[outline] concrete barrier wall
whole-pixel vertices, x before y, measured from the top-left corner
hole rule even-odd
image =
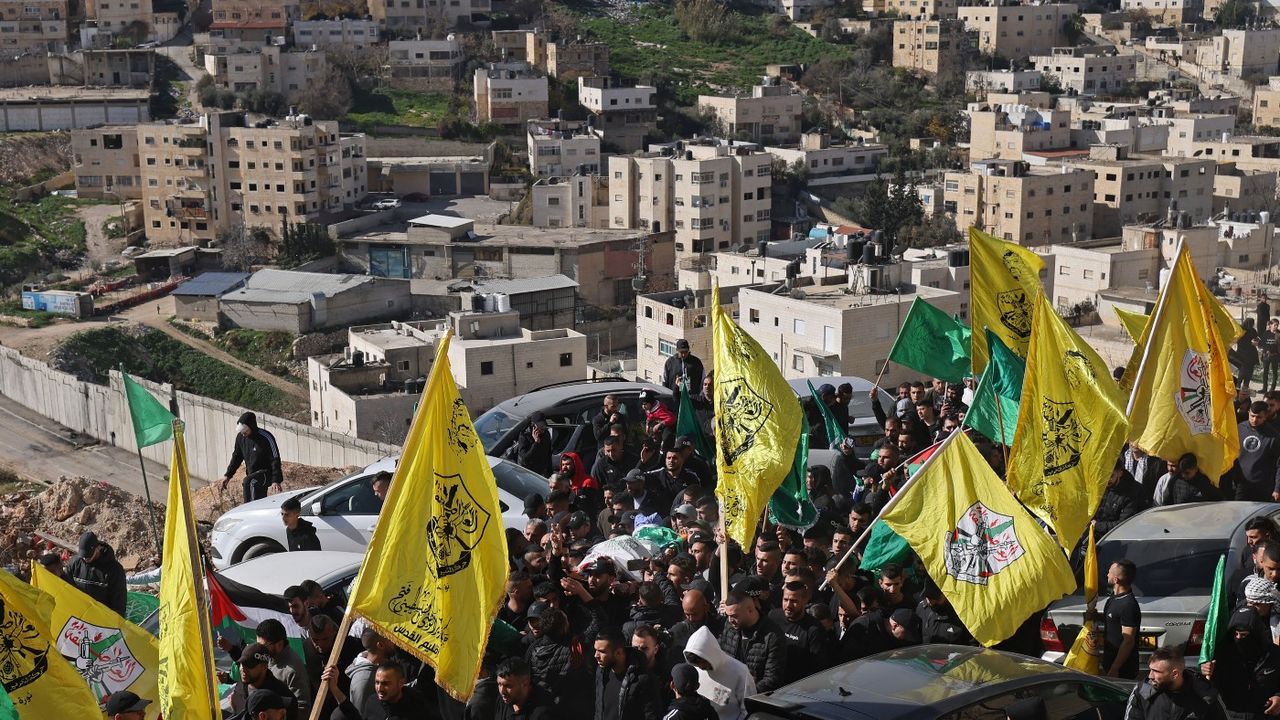
[[[120,373],[112,371],[109,386],[86,383],[8,348],[0,347],[0,394],[76,432],[135,453],[137,449]],[[167,405],[176,400],[177,415],[185,421],[189,472],[195,477],[210,481],[221,476],[230,457],[236,421],[246,409],[193,394],[173,390],[172,386],[139,379],[140,383]],[[283,461],[321,467],[363,466],[400,451],[398,446],[365,441],[260,413],[257,422],[275,436]],[[167,466],[172,450],[168,442],[143,448],[143,456]]]

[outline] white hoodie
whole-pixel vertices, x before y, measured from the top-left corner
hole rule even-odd
[[[696,631],[689,639],[685,649],[686,662],[689,655],[696,655],[709,663],[713,669],[708,672],[698,667],[699,683],[698,693],[709,700],[715,708],[721,720],[740,720],[745,716],[744,699],[756,693],[755,683],[746,665],[725,653],[720,647],[718,641],[708,628],[704,626]]]

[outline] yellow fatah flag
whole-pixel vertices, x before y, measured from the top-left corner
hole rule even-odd
[[[54,632],[56,649],[82,676],[99,704],[112,693],[126,689],[153,703],[147,707],[146,718],[153,720],[159,716],[158,691],[159,652],[157,638],[51,573],[38,563],[31,562],[31,581],[33,586],[48,594],[54,601],[50,627]]]
[[[213,660],[209,602],[201,568],[190,496],[189,478],[183,424],[175,420],[163,543],[159,600],[159,667],[158,682],[160,711],[165,720],[215,720],[219,715],[219,699]]]
[[[1043,295],[1035,305],[1032,337],[1021,398],[1019,421],[1011,451],[1008,475],[1009,489],[1032,511],[1052,528],[1063,548],[1073,549],[1087,527],[1105,491],[1107,482],[1128,432],[1121,391],[1098,354],[1061,319]]]
[[[716,428],[718,482],[715,492],[721,504],[726,535],[735,540],[744,548],[750,547],[755,527],[771,496],[791,470],[804,418],[795,394],[772,359],[755,340],[738,326],[719,304],[719,290],[717,286],[712,293],[713,352],[715,373],[714,405]]]
[[[1096,674],[1100,673],[1100,661],[1103,648],[1103,638],[1095,636],[1093,631],[1096,624],[1095,606],[1099,585],[1098,563],[1094,528],[1091,524],[1088,533],[1084,569],[1084,595],[1087,607],[1081,629],[1077,635],[1064,661],[1064,665],[1087,673]]]
[[[1136,343],[1140,340],[1150,316],[1145,314],[1124,310],[1115,305],[1113,309],[1127,335]]]
[[[51,619],[54,609],[54,600],[50,595],[20,580],[7,571],[0,570],[0,680],[22,720],[85,719],[102,717],[102,712],[89,688],[76,670],[59,652]]]
[[[1044,266],[1043,260],[1033,252],[1015,243],[1003,241],[975,228],[969,228],[970,255],[973,374],[980,375],[990,358],[983,327],[989,329],[1020,357],[1026,357],[1031,336],[1032,317],[1036,299],[1042,294],[1039,275]]]
[[[1028,617],[1074,589],[1075,581],[1062,550],[1009,492],[964,432],[952,433],[894,500],[881,519],[896,533],[908,542],[974,638],[989,647],[1011,636]]]
[[[1228,348],[1243,332],[1217,300],[1207,290],[1197,275],[1185,246],[1179,252],[1141,342],[1142,355],[1133,376],[1133,387],[1127,409],[1130,421],[1129,439],[1148,454],[1174,461],[1188,451],[1196,455],[1201,470],[1214,484],[1234,464],[1239,452],[1239,439],[1233,403],[1236,389],[1227,355]]]
[[[494,618],[503,597],[508,570],[506,538],[495,478],[453,378],[448,354],[451,332],[440,341],[426,388],[403,446],[403,451],[352,594],[349,612],[364,618],[391,641],[436,669],[436,680],[452,697],[464,701],[471,697]]]

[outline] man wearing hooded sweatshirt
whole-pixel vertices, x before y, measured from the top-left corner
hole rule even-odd
[[[681,663],[673,667],[671,674],[671,687],[675,694],[675,700],[671,703],[662,720],[718,720],[717,712],[708,699],[698,694],[699,686],[699,670],[688,663]]]
[[[75,585],[78,589],[122,616],[125,616],[127,600],[126,577],[123,568],[116,558],[112,548],[99,540],[94,532],[86,532],[79,537],[77,556],[73,557],[65,567],[64,578]]]
[[[756,686],[745,664],[726,654],[708,627],[704,626],[693,633],[685,647],[684,656],[686,662],[698,668],[698,694],[710,701],[721,720],[740,720],[746,716],[744,701],[746,697],[756,694]]]
[[[274,437],[270,432],[258,428],[255,413],[246,411],[239,418],[232,457],[221,481],[220,490],[224,490],[230,479],[243,463],[245,467],[245,477],[243,481],[244,503],[266,497],[269,485],[274,486],[277,492],[282,489],[282,475],[280,454]]]
[[[1201,667],[1205,675],[1219,691],[1226,707],[1244,718],[1263,718],[1269,715],[1280,714],[1280,648],[1271,642],[1268,624],[1253,608],[1246,606],[1237,609],[1230,617],[1227,636],[1232,641],[1229,645],[1219,644],[1220,649],[1214,662]]]

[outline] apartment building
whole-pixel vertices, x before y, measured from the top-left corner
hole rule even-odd
[[[1069,3],[1051,3],[1039,5],[1000,5],[960,6],[956,14],[969,30],[976,31],[979,51],[997,55],[1009,60],[1024,60],[1033,53],[1052,47],[1069,45],[1064,31],[1065,23],[1079,11],[1077,5]]]
[[[836,0],[774,0],[771,10],[785,16],[793,22],[799,23],[811,20],[817,12],[833,7],[837,4]]]
[[[795,142],[799,140],[802,127],[802,96],[781,84],[776,78],[768,78],[766,84],[754,86],[749,96],[699,96],[697,103],[699,111],[709,112],[719,121],[726,137],[770,144]]]
[[[357,326],[348,329],[348,345],[343,354],[310,357],[308,361],[312,425],[363,439],[394,443],[402,442],[422,395],[438,346],[447,330],[455,332],[449,346],[449,362],[462,400],[475,415],[504,400],[546,385],[583,380],[587,377],[587,337],[571,329],[528,330],[520,326],[520,313],[510,310],[498,312],[451,312],[447,319]]]
[[[1125,225],[1153,221],[1163,215],[1172,202],[1195,222],[1208,221],[1212,211],[1216,162],[1207,159],[1130,155],[1126,146],[1092,146],[1088,160],[1064,160],[1066,167],[1091,171],[1094,175],[1093,234],[1099,237],[1118,236]]]
[[[421,91],[451,91],[460,79],[464,60],[462,48],[457,39],[452,34],[445,40],[393,40],[388,43],[388,60],[391,84],[398,88]]]
[[[463,28],[488,24],[492,8],[491,0],[368,0],[367,7],[370,16],[379,23],[380,29],[400,37],[423,36],[429,37],[442,26],[446,28]]]
[[[1012,160],[983,160],[973,162],[968,172],[947,172],[944,177],[944,208],[955,217],[958,229],[962,232],[974,224],[997,236],[1029,247],[1091,237],[1093,226],[1094,177],[1092,171],[1066,167],[1032,166],[1024,162]]]
[[[312,121],[308,116],[291,116],[279,121],[261,120],[248,127],[244,112],[203,115],[199,122],[182,124],[162,123],[114,127],[120,134],[133,133],[139,161],[133,184],[140,188],[146,235],[153,244],[198,244],[215,239],[218,229],[235,224],[278,231],[282,222],[317,221],[323,214],[353,207],[366,193],[367,185],[363,135],[339,135],[336,121]],[[112,127],[73,132],[73,144],[79,149],[73,169],[88,189],[96,176],[117,175],[116,187],[127,186],[118,179],[123,167],[121,148],[133,147],[127,141],[112,139]]]
[[[547,117],[548,113],[548,78],[527,63],[521,62],[488,63],[486,67],[476,69],[474,75],[474,95],[477,123],[494,123],[510,126],[524,126],[528,120]]]
[[[992,158],[1021,160],[1026,152],[1060,150],[1071,146],[1070,111],[1049,109],[1022,104],[1004,104],[992,102],[981,110],[970,112],[970,157],[980,159]]]
[[[141,37],[149,39],[149,26],[152,20],[153,6],[151,0],[93,0],[87,10],[87,15],[94,23],[99,33],[105,33],[112,37],[124,34],[128,31],[137,31]]]
[[[786,146],[769,146],[764,148],[767,153],[786,164],[789,169],[801,168],[808,185],[814,187],[841,184],[862,176],[875,173],[880,161],[889,155],[888,147],[884,144],[869,142],[860,137],[840,142],[833,142],[829,134],[819,129],[804,133],[799,144]]]
[[[1136,75],[1137,55],[1119,55],[1114,48],[1078,47],[1055,47],[1049,55],[1032,55],[1029,60],[1032,67],[1040,71],[1043,75],[1055,78],[1064,90],[1084,95],[1111,95],[1118,94],[1134,81]]]
[[[1004,93],[1017,93],[1039,90],[1041,81],[1041,72],[1034,70],[994,70],[990,71],[973,70],[966,72],[966,90],[981,95],[989,92]]]
[[[1213,191],[1213,212],[1215,216],[1225,212],[1256,212],[1271,209],[1280,188],[1280,171],[1253,170],[1249,171],[1238,170],[1234,163],[1226,162],[1217,165]]]
[[[138,137],[134,126],[104,125],[72,132],[73,167],[76,187],[79,197],[122,201],[142,199],[138,145]]]
[[[328,66],[325,51],[314,50],[291,51],[276,45],[241,46],[218,53],[209,53],[204,56],[205,69],[216,85],[237,92],[247,92],[255,90],[276,92],[289,97],[305,91],[316,79],[324,76]]]
[[[1230,135],[1234,131],[1236,118],[1234,114],[1217,114],[1185,113],[1178,112],[1151,118],[1150,122],[1169,127],[1164,154],[1181,157],[1193,157],[1203,143],[1214,141]]]
[[[1268,171],[1280,169],[1280,137],[1233,135],[1224,134],[1221,138],[1214,138],[1192,144],[1189,156],[1203,156],[1217,161],[1234,163],[1240,170],[1251,171],[1257,170]]]
[[[260,25],[265,28],[284,30],[289,22],[300,18],[301,0],[213,0],[211,9],[214,28],[233,28],[239,26],[247,26]]]
[[[1268,79],[1268,85],[1255,88],[1252,106],[1253,125],[1258,126],[1280,127],[1280,76],[1273,76]]]
[[[530,172],[537,177],[562,176],[577,173],[598,174],[601,169],[601,139],[590,130],[585,121],[571,121],[558,119],[530,120],[527,124],[526,140]]]
[[[585,42],[579,39],[557,42],[548,42],[545,46],[545,65],[543,69],[551,76],[563,82],[585,77],[607,77],[610,73],[608,44],[600,42]]]
[[[642,228],[652,232],[675,231],[675,261],[683,267],[688,263],[704,263],[709,253],[770,238],[771,222],[771,156],[755,145],[714,139],[706,139],[653,147],[658,151],[609,158],[610,215],[612,228]]]
[[[886,0],[884,11],[896,13],[898,17],[906,19],[941,20],[956,19],[958,15],[958,4],[956,0]]]
[[[666,360],[676,354],[676,343],[681,340],[688,340],[691,354],[703,360],[705,372],[713,371],[712,326],[710,322],[711,290],[680,290],[645,294],[636,297],[636,379],[661,384]],[[736,317],[738,287],[721,287],[719,298],[722,310]]]
[[[1203,68],[1215,70],[1239,78],[1260,78],[1280,74],[1280,28],[1261,29],[1224,29],[1207,39],[1198,49],[1195,62]]]
[[[498,54],[502,59],[509,61],[523,61],[535,67],[546,70],[547,64],[547,40],[546,33],[539,30],[494,30],[489,35]]]
[[[972,42],[973,34],[966,31],[961,23],[955,20],[900,20],[893,23],[893,66],[929,76],[935,75],[943,68],[960,56],[959,52],[965,44]]]
[[[26,52],[66,52],[69,36],[69,0],[25,0],[0,3],[0,51],[6,54]]]
[[[83,73],[83,81],[86,86],[119,87],[150,87],[155,74],[155,57],[156,53],[154,49],[104,49],[100,50],[83,50],[80,54]]]
[[[619,85],[606,77],[579,77],[578,82],[579,102],[591,115],[591,125],[602,140],[607,151],[625,153],[643,149],[646,137],[657,129],[656,87],[644,85]]]
[[[319,20],[296,20],[290,24],[294,46],[304,48],[340,48],[363,49],[378,43],[380,35],[377,22],[370,18],[338,18]]]
[[[1199,19],[1206,6],[1205,0],[1121,0],[1121,9],[1125,11],[1136,11],[1147,13],[1156,24],[1178,27],[1184,23],[1193,22]]]
[[[531,186],[531,200],[534,226],[541,228],[576,227],[605,229],[609,227],[609,185],[606,177],[595,174],[574,174],[570,176],[552,176],[539,179]]]

